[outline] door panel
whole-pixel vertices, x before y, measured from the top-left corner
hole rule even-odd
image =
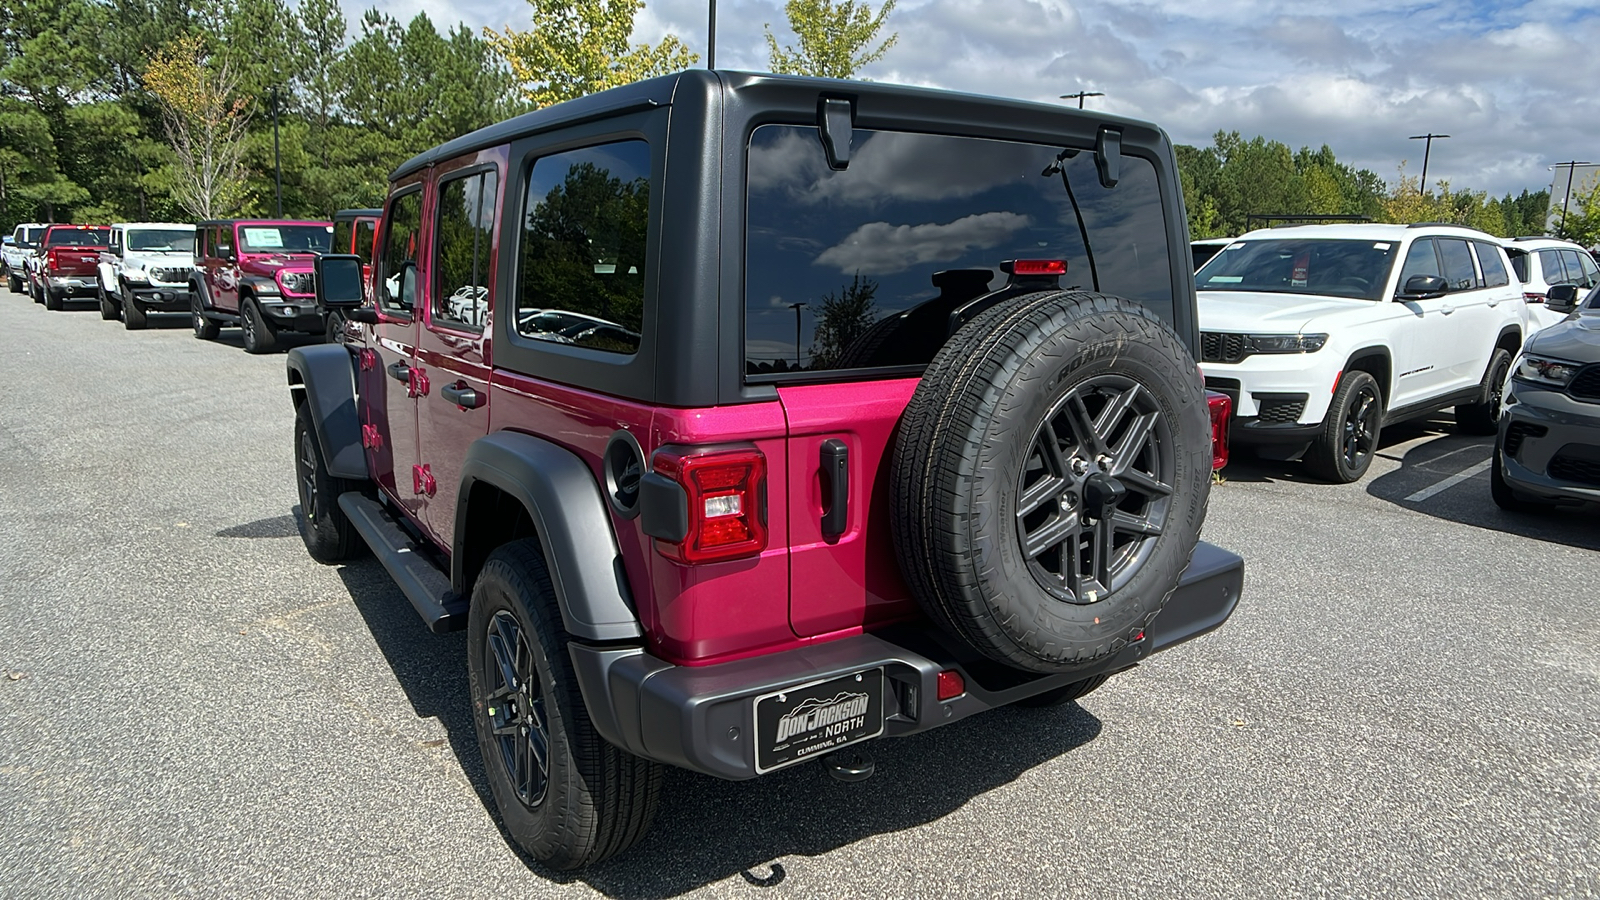
[[[391,197],[383,238],[383,249],[374,278],[379,323],[370,327],[368,350],[373,351],[372,364],[363,370],[364,415],[371,430],[367,435],[369,464],[381,487],[407,513],[421,521],[423,495],[417,490],[418,436],[415,369],[419,324],[416,310],[418,277],[406,277],[408,267],[415,266],[423,254],[421,226],[424,200],[419,177],[417,187]]]
[[[790,542],[790,620],[796,635],[808,636],[895,619],[915,613],[915,605],[897,567],[890,528],[889,451],[895,428],[916,386],[917,379],[779,388],[788,425],[786,491]],[[848,487],[846,512],[839,535],[824,534],[824,519],[834,492],[831,474],[824,474],[825,459],[837,459],[842,445]],[[830,455],[824,458],[824,445],[833,442]]]
[[[427,527],[441,547],[452,546],[462,462],[471,443],[488,433],[490,369],[486,337],[492,303],[497,241],[496,213],[500,206],[506,150],[498,148],[437,166],[430,195],[428,264],[423,277],[427,321],[419,336],[418,365],[428,391],[418,398],[420,460],[432,477],[433,488],[425,500]]]

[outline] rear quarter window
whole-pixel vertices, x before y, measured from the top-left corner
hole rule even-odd
[[[952,309],[1006,284],[1000,264],[1012,259],[1061,259],[1069,264],[1061,286],[1101,291],[1141,302],[1171,324],[1175,290],[1157,172],[1147,159],[1124,155],[1120,182],[1110,190],[1099,183],[1092,152],[1078,152],[1062,160],[1071,192],[1057,173],[1041,174],[1061,156],[1063,147],[976,138],[855,129],[850,167],[841,171],[830,170],[816,126],[764,125],[749,140],[745,285],[746,377],[842,369],[926,365],[944,338],[908,342],[899,332],[915,318],[936,327]]]

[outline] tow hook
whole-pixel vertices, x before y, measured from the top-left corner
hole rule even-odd
[[[829,775],[836,780],[847,783],[856,783],[864,781],[872,776],[875,770],[875,764],[857,752],[845,751],[828,755],[824,760]]]

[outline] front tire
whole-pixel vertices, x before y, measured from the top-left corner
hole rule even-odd
[[[1367,372],[1351,369],[1341,378],[1323,425],[1323,432],[1313,443],[1305,458],[1307,469],[1318,478],[1335,483],[1351,483],[1360,479],[1367,471],[1375,454],[1380,436],[1384,411],[1382,395],[1375,379]]]
[[[1491,496],[1497,506],[1506,511],[1523,513],[1544,511],[1550,508],[1550,504],[1541,503],[1524,499],[1516,493],[1505,479],[1503,467],[1503,456],[1500,448],[1496,447],[1493,453],[1491,467]]]
[[[107,293],[102,285],[97,285],[97,297],[101,318],[106,321],[113,321],[119,318],[119,312],[118,305],[112,301],[111,296]]]
[[[266,322],[260,311],[260,307],[254,298],[246,298],[241,302],[240,317],[244,351],[251,354],[264,354],[275,350],[277,342],[277,335],[272,325]]]
[[[504,825],[518,844],[544,864],[563,871],[592,865],[630,847],[646,833],[658,806],[662,768],[607,743],[593,728],[576,681],[549,572],[534,540],[519,540],[496,549],[485,562],[472,592],[468,628],[469,681],[475,729],[487,777]]]
[[[196,339],[211,341],[216,339],[220,332],[220,326],[205,315],[201,298],[198,292],[191,290],[190,295],[190,302],[192,326]]]
[[[317,561],[328,564],[336,563],[358,555],[363,546],[361,539],[338,504],[338,496],[354,487],[347,481],[333,476],[328,472],[308,406],[302,403],[296,414],[295,426],[296,482],[302,514],[302,537],[309,553]]]
[[[9,291],[14,294],[23,293],[23,280],[13,273],[7,275],[7,283]]]
[[[1457,405],[1454,412],[1458,430],[1466,434],[1481,435],[1494,435],[1497,431],[1502,397],[1512,360],[1511,355],[1506,349],[1496,349],[1486,370],[1478,403]]]
[[[121,303],[125,330],[141,330],[147,327],[147,313],[127,291],[123,291]]]

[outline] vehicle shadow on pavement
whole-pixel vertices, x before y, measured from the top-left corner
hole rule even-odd
[[[1075,704],[1045,710],[1003,708],[919,735],[870,743],[861,748],[876,764],[876,775],[861,784],[835,782],[819,765],[805,764],[746,782],[730,782],[668,767],[659,812],[651,832],[633,849],[595,869],[575,874],[550,871],[515,846],[496,813],[470,717],[465,633],[434,635],[427,631],[380,564],[364,558],[336,570],[418,717],[436,718],[485,809],[494,819],[508,845],[535,874],[558,883],[582,882],[613,898],[670,897],[741,874],[753,886],[774,886],[788,876],[777,860],[790,855],[817,856],[868,837],[922,826],[954,812],[975,797],[1009,783],[1034,768],[1093,740],[1102,731],[1100,720]]]
[[[215,537],[253,539],[265,539],[297,537],[301,535],[301,512],[297,504],[292,514],[262,519],[222,529],[215,532]]]
[[[1247,483],[1287,482],[1313,484],[1325,483],[1308,473],[1305,466],[1301,461],[1280,461],[1261,458],[1246,448],[1235,446],[1232,450],[1229,464],[1222,472],[1224,481]],[[1396,447],[1412,441],[1429,437],[1457,437],[1453,424],[1446,418],[1397,423],[1382,430],[1377,453],[1379,457],[1401,462],[1405,454]]]
[[[1490,493],[1487,469],[1493,454],[1494,438],[1454,435],[1411,447],[1400,460],[1401,467],[1371,480],[1366,486],[1368,495],[1439,519],[1582,549],[1600,550],[1600,522],[1591,511],[1575,508],[1556,508],[1535,513],[1508,512],[1495,504]]]

